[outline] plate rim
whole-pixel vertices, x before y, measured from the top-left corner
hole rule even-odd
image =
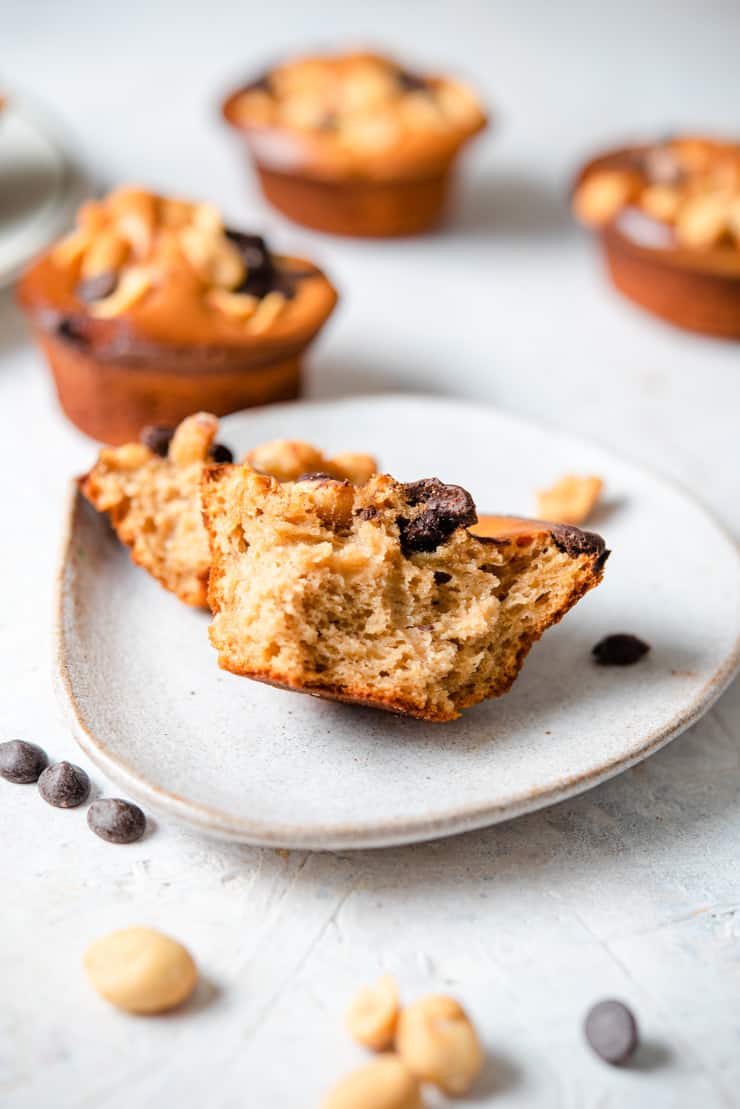
[[[239,818],[153,784],[113,755],[87,725],[75,695],[66,652],[65,604],[75,520],[80,509],[94,511],[81,493],[78,479],[73,478],[70,485],[65,512],[55,584],[53,647],[55,690],[65,719],[79,747],[110,779],[153,810],[214,837],[264,847],[317,850],[358,850],[406,845],[477,830],[568,800],[635,766],[671,742],[706,714],[740,671],[740,620],[729,652],[688,705],[661,726],[650,731],[636,751],[614,757],[597,769],[566,775],[547,787],[525,790],[504,802],[481,802],[439,814],[369,823],[335,823],[305,827]],[[293,401],[269,407],[273,411],[331,407],[347,403],[374,403],[400,400],[467,407],[478,413],[486,409],[512,421],[588,445],[631,466],[673,489],[696,509],[724,538],[735,555],[740,574],[740,546],[734,537],[694,493],[678,481],[593,440],[483,402],[419,393],[383,393]],[[244,416],[255,410],[246,409],[230,415]]]

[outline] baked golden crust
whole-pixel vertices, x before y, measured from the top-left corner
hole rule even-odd
[[[265,169],[331,181],[362,178],[378,181],[426,177],[446,167],[463,144],[486,125],[486,115],[476,95],[463,83],[442,75],[420,76],[403,69],[393,60],[371,52],[353,52],[341,54],[301,57],[276,67],[226,99],[223,109],[226,121],[247,136],[257,162]]]
[[[198,413],[184,420],[173,433],[165,428],[145,429],[143,441],[102,449],[95,465],[81,480],[82,492],[99,511],[106,512],[119,538],[130,549],[132,560],[188,605],[206,607],[210,556],[208,540],[201,517],[200,482],[205,465],[231,453],[214,447],[219,422],[211,413]],[[311,468],[330,470],[339,478],[364,482],[377,467],[371,456],[346,452],[330,459],[310,444],[285,439],[256,446],[250,454],[266,472],[274,473],[281,480],[303,462],[312,462]]]
[[[259,352],[261,364],[296,351],[318,331],[332,311],[338,296],[324,274],[308,260],[271,254],[261,237],[231,230],[224,225],[220,212],[213,205],[157,195],[139,188],[121,187],[101,201],[86,202],[78,212],[76,229],[33,262],[19,284],[19,300],[41,328],[54,331],[60,322],[98,358],[124,361],[133,357],[155,363],[158,355],[192,368],[187,348],[195,348],[196,356],[226,362]]]
[[[202,500],[213,560],[208,596],[214,617],[209,634],[223,669],[276,686],[434,721],[454,720],[463,708],[508,691],[533,643],[601,579],[607,554],[600,537],[569,527],[508,518],[484,518],[475,526],[475,508],[465,491],[433,480],[403,485],[382,474],[358,489],[326,478],[282,485],[246,466],[204,471]]]

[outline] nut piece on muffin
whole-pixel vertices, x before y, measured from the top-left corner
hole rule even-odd
[[[107,443],[128,443],[145,424],[175,424],[199,407],[222,414],[252,405],[293,398],[299,394],[301,356],[332,313],[338,295],[323,273],[307,260],[272,254],[262,237],[228,228],[214,205],[161,196],[128,186],[80,207],[76,230],[44,253],[24,272],[18,296],[53,372],[61,405],[69,418],[84,432]]]
[[[301,57],[278,66],[231,94],[222,106],[225,118],[245,140],[267,199],[293,220],[319,230],[358,236],[387,236],[417,233],[439,221],[448,192],[452,165],[463,146],[487,124],[485,112],[479,100],[467,85],[447,76],[411,72],[389,58],[368,51]]]
[[[131,559],[186,604],[206,606],[210,556],[208,539],[202,520],[200,482],[205,465],[232,462],[230,448],[216,442],[218,419],[210,413],[198,413],[185,419],[175,430],[162,425],[144,428],[140,441],[103,449],[91,471],[80,481],[83,493],[96,509],[107,514],[120,540],[131,549]],[[257,466],[284,481],[283,474],[297,477],[298,460],[310,463],[310,468],[330,471],[340,478],[364,482],[378,469],[372,456],[347,452],[329,460],[314,446],[297,441],[282,440],[260,445],[249,454]]]
[[[724,337],[740,338],[740,144],[699,137],[678,137],[654,144],[617,149],[589,162],[579,175],[573,195],[573,210],[579,221],[599,232],[611,278],[617,289],[649,311],[683,328]]]
[[[205,471],[201,499],[211,546],[210,605],[214,614],[209,634],[223,669],[283,687],[435,721],[454,720],[463,708],[508,691],[532,643],[601,578],[607,555],[601,537],[569,527],[505,518],[488,518],[485,537],[470,532],[477,519],[474,501],[464,489],[433,478],[405,484],[380,474],[359,488],[320,474],[284,484],[243,465]]]

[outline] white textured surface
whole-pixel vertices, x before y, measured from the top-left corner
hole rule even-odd
[[[486,407],[442,399],[395,395],[273,406],[224,419],[218,435],[239,456],[276,435],[319,442],[331,457],[347,446],[347,429],[362,424],[364,439],[350,445],[375,451],[383,468],[403,480],[438,474],[471,490],[479,506],[531,513],[535,491],[566,471],[601,474],[608,493],[594,520],[613,550],[603,584],[586,598],[533,649],[515,686],[505,698],[487,701],[444,727],[293,694],[223,673],[215,666],[204,614],[185,607],[135,567],[103,518],[79,494],[73,512],[63,578],[60,656],[71,719],[86,750],[117,783],[156,810],[250,843],[281,847],[344,848],[394,845],[480,827],[570,796],[640,760],[694,721],[713,703],[737,671],[740,646],[740,560],[735,546],[697,504],[669,484],[603,449]],[[627,627],[651,643],[650,656],[632,670],[594,666],[589,651],[604,635]],[[692,535],[666,558],[645,562],[645,549],[659,550],[667,533]],[[428,430],[425,441],[407,438],[404,431],[416,419]],[[522,454],[515,474],[508,460]]]
[[[90,836],[81,813],[50,810],[31,788],[0,784],[3,890],[0,932],[0,1104],[16,1109],[163,1109],[284,1109],[315,1105],[318,1092],[360,1056],[340,1029],[340,1014],[355,985],[385,967],[398,973],[406,993],[449,988],[468,1003],[490,1047],[491,1064],[474,1104],[531,1109],[687,1109],[738,1104],[740,912],[740,690],[736,684],[699,726],[642,766],[572,803],[484,832],[421,847],[344,857],[218,846],[165,826],[137,845],[119,850]],[[528,5],[388,3],[327,5],[57,4],[6,0],[3,11],[4,79],[34,88],[77,132],[101,173],[214,196],[238,216],[244,208],[238,169],[210,105],[228,78],[289,46],[349,32],[405,46],[413,57],[449,60],[476,76],[500,108],[501,126],[471,156],[466,205],[456,225],[440,237],[396,246],[333,242],[292,229],[254,204],[255,219],[282,245],[304,245],[332,268],[347,293],[341,313],[313,357],[312,391],[322,396],[398,385],[477,397],[590,434],[687,482],[740,536],[739,347],[673,333],[616,300],[602,283],[589,244],[568,223],[559,197],[577,158],[613,136],[676,125],[736,127],[740,85],[736,56],[740,19],[736,4]],[[51,694],[49,625],[58,528],[67,479],[89,461],[90,446],[61,422],[44,371],[7,299],[0,307],[0,393],[3,416],[3,606],[0,618],[3,734],[33,737],[57,756],[77,757]],[[191,945],[209,982],[192,1008],[166,1019],[139,1022],[111,1012],[91,994],[78,968],[81,949],[104,930],[136,922],[160,925]],[[579,1025],[587,1003],[612,993],[634,1004],[650,1048],[637,1069],[619,1073],[604,1068],[583,1048]]]

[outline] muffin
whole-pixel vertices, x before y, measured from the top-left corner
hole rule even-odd
[[[432,478],[402,485],[387,475],[376,475],[360,488],[319,474],[283,484],[244,465],[205,469],[201,496],[211,548],[210,605],[214,615],[209,634],[222,669],[295,691],[366,705],[432,721],[451,721],[466,707],[509,690],[532,644],[601,579],[608,552],[599,536],[570,527],[503,518],[486,518],[478,536],[472,531],[478,520],[473,500],[464,489]]]
[[[338,295],[322,272],[307,260],[271,254],[262,237],[226,228],[215,206],[160,196],[135,188],[121,188],[103,200],[84,204],[78,214],[76,230],[33,262],[20,281],[17,295],[51,367],[62,407],[73,423],[92,437],[113,444],[129,442],[148,424],[175,424],[200,407],[220,415],[252,405],[293,398],[299,394],[301,357],[333,310]]]
[[[234,460],[230,448],[216,441],[219,420],[210,413],[200,412],[188,417],[175,429],[160,425],[144,428],[139,441],[103,449],[91,471],[81,479],[81,491],[96,509],[107,514],[120,540],[131,550],[131,559],[187,605],[206,606],[210,556],[208,538],[201,519],[200,480],[207,463],[225,464]],[[338,478],[360,483],[368,480],[378,466],[370,455],[346,452],[329,459],[308,442],[279,440],[259,445],[246,455],[252,465],[280,480],[294,480],[308,471],[322,470]]]
[[[378,54],[366,52],[304,57],[280,65],[232,93],[222,105],[223,116],[245,141],[266,198],[291,219],[312,228],[344,235],[378,237],[415,234],[439,221],[449,192],[453,164],[462,147],[486,125],[486,115],[476,95],[465,85],[447,76],[417,74]]]
[[[573,195],[573,209],[579,220],[599,233],[611,281],[619,291],[652,313],[684,329],[727,338],[740,338],[740,144],[699,137],[677,137],[654,144],[621,148],[594,159],[580,172]]]

